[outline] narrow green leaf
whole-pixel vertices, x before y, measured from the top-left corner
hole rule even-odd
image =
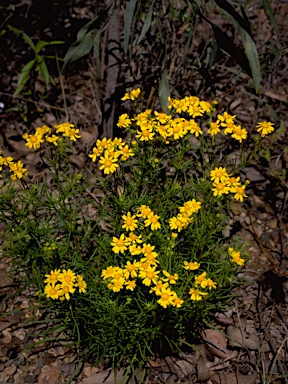
[[[49,74],[47,66],[43,57],[43,56],[38,55],[37,58],[37,63],[39,71],[41,74],[45,82],[46,86],[48,86],[49,82]]]
[[[264,9],[264,10],[269,18],[275,29],[278,35],[279,35],[279,29],[274,15],[270,4],[269,0],[262,0],[262,5]]]
[[[101,68],[100,51],[100,46],[101,30],[97,30],[97,32],[94,38],[93,48],[93,52],[94,56],[96,59],[96,70],[98,78],[101,79]]]
[[[88,32],[89,28],[98,18],[98,16],[96,17],[92,20],[87,23],[78,31],[77,36],[76,42],[80,43],[84,37],[87,32]]]
[[[50,45],[62,44],[65,42],[63,41],[55,41],[57,40],[49,42],[40,40],[40,41],[37,42],[36,47],[36,53],[39,53],[43,47]]]
[[[8,28],[16,34],[17,36],[22,35],[23,40],[34,50],[36,50],[35,44],[34,44],[32,40],[27,34],[16,28],[11,26],[12,25],[8,25]]]
[[[95,28],[94,30],[89,31],[82,39],[80,43],[76,42],[71,45],[68,50],[64,58],[64,63],[62,67],[62,71],[64,70],[68,63],[70,63],[84,56],[89,53],[93,46],[94,42],[94,39],[96,32]]]
[[[134,13],[137,1],[138,0],[130,0],[127,4],[125,12],[124,21],[124,50],[125,54],[127,53],[129,41],[130,33],[131,26]]]
[[[29,78],[30,72],[32,68],[36,61],[34,58],[33,60],[29,61],[22,69],[20,74],[19,75],[17,85],[17,87],[13,95],[14,96],[16,96],[21,93],[21,92]]]
[[[4,30],[1,30],[0,33],[0,37],[4,35],[6,32],[5,28]]]
[[[165,69],[162,74],[159,86],[159,99],[162,110],[167,114],[170,114],[170,110],[168,107],[168,98],[170,95],[170,89],[168,77],[167,72]]]
[[[240,26],[240,31],[244,48],[246,56],[247,56],[250,66],[252,72],[252,76],[256,93],[259,93],[261,80],[261,71],[259,59],[257,49],[255,43],[249,34],[241,27]]]
[[[145,36],[151,25],[151,20],[153,11],[154,1],[155,0],[153,0],[151,6],[150,6],[148,14],[144,23],[142,29],[141,33],[137,40],[136,44],[139,44],[142,40],[144,36]]]
[[[191,18],[191,24],[190,31],[189,31],[187,40],[185,45],[183,58],[182,61],[182,65],[185,65],[187,54],[189,49],[191,45],[192,39],[194,32],[195,23],[195,19],[194,14]],[[192,18],[193,16],[193,20]]]

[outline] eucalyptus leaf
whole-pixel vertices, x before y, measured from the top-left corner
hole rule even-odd
[[[278,35],[279,35],[279,29],[274,15],[270,4],[269,0],[262,0],[262,5],[264,9],[264,10],[269,18],[275,29]]]
[[[96,59],[96,69],[98,78],[101,79],[101,69],[100,52],[100,46],[101,30],[97,30],[95,37],[94,36],[93,51],[94,56]]]
[[[26,64],[22,69],[20,74],[19,74],[16,91],[14,92],[13,96],[15,96],[21,93],[21,92],[29,78],[30,72],[36,61],[35,58],[27,63]]]
[[[131,0],[127,3],[125,12],[124,29],[124,50],[125,54],[127,53],[129,41],[131,26],[134,13],[137,2],[137,0]]]
[[[170,89],[168,77],[167,72],[165,69],[162,74],[159,86],[159,99],[162,110],[167,114],[170,114],[171,112],[169,108],[168,107],[168,98],[170,95]]]
[[[80,58],[81,58],[90,52],[94,44],[94,39],[96,34],[96,30],[94,29],[85,34],[79,44],[79,41],[77,41],[70,46],[64,58],[64,63],[62,67],[62,71],[64,70],[68,63],[70,63]]]
[[[143,25],[141,33],[137,40],[136,44],[139,44],[142,40],[146,34],[149,29],[151,25],[151,22],[153,10],[154,0],[153,0],[148,12],[148,14]]]
[[[36,46],[35,50],[36,48],[36,53],[39,53],[43,47],[50,45],[62,44],[65,42],[63,41],[57,41],[57,40],[49,42],[40,40],[40,41],[37,42]]]

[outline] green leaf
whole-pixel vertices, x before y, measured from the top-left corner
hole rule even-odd
[[[0,33],[0,37],[4,35],[6,32],[5,28],[4,30],[1,30]]]
[[[19,75],[17,85],[17,87],[13,95],[14,96],[16,96],[21,93],[21,92],[29,78],[30,72],[32,68],[36,61],[34,58],[33,60],[29,61],[22,69],[20,74]]]
[[[153,0],[149,10],[148,14],[144,23],[142,29],[141,33],[137,40],[136,44],[139,44],[142,40],[144,36],[145,36],[151,25],[151,21],[152,15],[153,10],[154,0]]]
[[[35,44],[34,44],[32,40],[27,34],[16,28],[11,26],[12,25],[8,25],[8,28],[16,34],[17,36],[22,35],[23,40],[34,50],[36,50]]]
[[[64,63],[62,67],[62,71],[64,70],[68,63],[70,63],[84,56],[90,52],[93,46],[94,42],[94,38],[96,33],[96,29],[94,29],[90,31],[81,39],[80,44],[78,40],[70,46],[64,58]]]
[[[278,35],[279,35],[279,29],[275,18],[270,4],[269,0],[262,0],[262,5],[264,9],[264,10],[269,18],[275,29]]]
[[[138,0],[130,0],[127,4],[125,12],[124,21],[124,50],[125,54],[127,53],[129,41],[130,33],[131,26],[134,13],[137,1]]]
[[[256,93],[259,93],[261,81],[261,71],[259,59],[257,49],[255,43],[249,34],[241,27],[240,26],[240,31],[244,48],[246,56],[247,56],[250,66],[252,72],[252,76]]]
[[[168,77],[167,72],[165,69],[162,74],[159,86],[159,99],[162,110],[167,114],[170,114],[170,110],[168,107],[168,98],[170,95],[170,89]]]
[[[49,74],[47,66],[43,57],[39,55],[37,57],[37,63],[39,71],[41,74],[45,82],[46,86],[48,86],[49,82]]]
[[[63,41],[57,41],[57,40],[49,42],[43,41],[41,40],[37,42],[36,47],[36,53],[39,53],[43,47],[50,45],[62,44],[65,42]]]
[[[96,70],[98,78],[101,79],[101,69],[100,52],[100,46],[101,30],[97,30],[97,32],[94,38],[93,48],[93,52],[94,56],[96,59]]]

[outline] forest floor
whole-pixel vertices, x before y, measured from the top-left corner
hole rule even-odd
[[[243,175],[251,181],[248,191],[249,198],[242,208],[233,210],[224,237],[236,236],[249,244],[247,248],[250,257],[239,276],[246,282],[237,289],[232,308],[225,313],[216,313],[214,319],[215,330],[207,330],[203,335],[203,343],[198,345],[196,353],[161,359],[152,359],[147,367],[146,383],[191,383],[195,382],[241,384],[266,383],[288,383],[288,209],[288,181],[286,172],[288,164],[288,136],[286,127],[279,136],[272,136],[266,141],[267,150],[260,162],[243,169]],[[97,96],[101,87],[95,75],[95,62],[90,55],[75,63],[60,77],[55,60],[50,68],[58,87],[52,87],[46,95],[44,83],[37,77],[30,93],[13,98],[13,93],[16,87],[19,68],[29,60],[30,53],[25,42],[8,30],[6,35],[1,36],[4,47],[1,51],[0,120],[0,147],[5,156],[12,155],[16,160],[21,159],[28,168],[32,180],[42,180],[37,156],[27,148],[22,140],[22,133],[31,131],[32,126],[53,125],[68,118],[81,129],[82,144],[78,146],[74,162],[80,168],[84,167],[89,152],[99,134],[102,116],[100,102]],[[114,374],[103,364],[94,368],[92,362],[82,362],[76,350],[66,339],[32,345],[41,341],[38,333],[46,331],[47,323],[31,323],[35,293],[33,286],[23,290],[18,278],[10,270],[10,260],[3,255],[0,268],[0,383],[60,384],[69,382],[86,384],[99,383],[114,384]],[[7,24],[23,30],[33,38],[49,38],[66,41],[59,49],[59,57],[63,57],[68,47],[74,42],[77,31],[93,16],[93,7],[90,1],[75,2],[76,6],[66,3],[50,10],[43,8],[43,2],[20,1],[13,6],[3,1],[0,7],[2,15],[1,29],[7,28]],[[288,126],[287,108],[288,104],[287,87],[288,65],[287,55],[281,55],[271,71],[265,71],[260,95],[264,103],[260,102],[241,85],[229,91],[221,85],[221,75],[216,83],[216,97],[223,106],[228,104],[243,124],[255,123],[256,119],[269,119],[269,103],[284,127]],[[259,4],[251,9],[256,45],[262,48],[276,36],[262,9],[258,14]],[[287,23],[288,5],[283,1],[271,1],[282,41],[288,45]],[[118,371],[117,382],[125,381],[124,371]],[[44,318],[47,313],[39,313],[39,318]],[[200,26],[200,32],[206,33],[205,28]],[[3,229],[0,219],[0,234]]]

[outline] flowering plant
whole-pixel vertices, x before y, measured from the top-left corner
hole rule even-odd
[[[241,202],[246,198],[247,180],[240,180],[239,171],[245,160],[244,152],[240,164],[228,155],[247,138],[248,131],[236,123],[236,115],[216,113],[216,102],[208,103],[193,95],[179,100],[169,98],[170,114],[144,109],[131,118],[126,114],[121,115],[117,125],[127,131],[126,138],[99,138],[91,154],[88,168],[79,172],[70,163],[69,154],[74,153],[72,143],[81,138],[81,132],[68,122],[57,125],[52,129],[46,126],[37,128],[34,134],[23,134],[27,146],[39,151],[50,177],[37,184],[24,184],[20,194],[8,181],[1,199],[0,208],[6,223],[6,252],[11,254],[17,267],[26,272],[29,281],[38,286],[38,299],[44,307],[49,306],[55,319],[61,319],[64,327],[74,335],[86,354],[96,356],[98,361],[104,358],[115,368],[124,363],[141,366],[149,355],[170,353],[189,348],[203,322],[208,323],[211,312],[223,310],[228,305],[237,268],[246,262],[238,242],[228,244],[222,235],[229,206],[232,200]],[[143,94],[138,89],[127,93],[122,100],[133,100],[139,107]],[[256,127],[263,137],[274,130],[272,123],[262,122]],[[2,164],[12,164],[12,159],[1,158]],[[101,174],[91,167],[98,161]]]

